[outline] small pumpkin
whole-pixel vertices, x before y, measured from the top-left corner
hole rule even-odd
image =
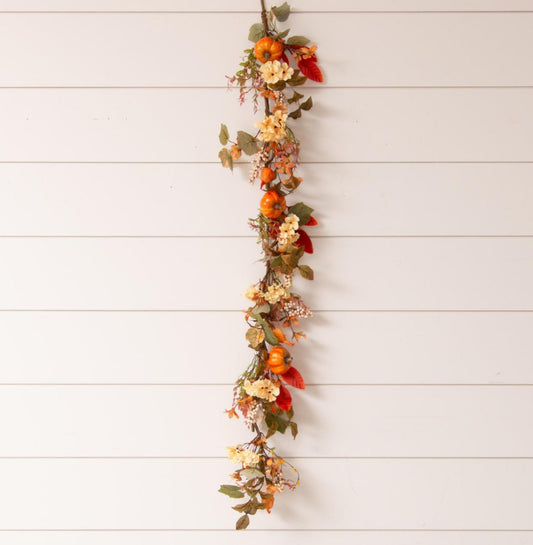
[[[254,55],[260,62],[264,63],[270,61],[278,60],[282,58],[283,52],[283,44],[280,42],[278,42],[269,37],[264,37],[257,41],[254,47]]]
[[[260,202],[260,210],[263,215],[268,218],[275,219],[279,217],[285,210],[286,206],[285,198],[277,193],[278,192],[274,190],[270,190],[263,196]]]
[[[275,373],[281,375],[287,372],[291,365],[292,359],[288,351],[284,348],[279,346],[271,349],[267,362],[270,370]]]
[[[269,183],[275,179],[276,175],[274,171],[271,168],[265,167],[261,170],[260,176],[261,182],[261,186],[262,186]]]

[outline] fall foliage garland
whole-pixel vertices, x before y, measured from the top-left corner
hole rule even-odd
[[[252,361],[235,383],[232,407],[226,411],[230,418],[242,415],[248,428],[255,434],[251,441],[227,448],[230,460],[240,467],[231,475],[235,484],[221,486],[219,491],[233,498],[247,498],[232,508],[242,514],[235,525],[238,530],[247,528],[250,516],[261,510],[271,512],[276,494],[286,489],[294,489],[299,483],[298,471],[268,445],[268,439],[277,432],[284,433],[289,428],[294,438],[298,432],[288,386],[304,390],[306,384],[299,371],[295,368],[288,348],[305,336],[299,328],[299,320],[313,315],[300,296],[291,291],[293,276],[297,270],[304,279],[313,280],[313,270],[300,262],[305,253],[314,253],[310,237],[303,228],[317,224],[310,207],[303,203],[288,204],[285,198],[295,191],[302,181],[294,172],[298,162],[300,144],[288,124],[289,119],[297,119],[312,106],[312,99],[292,89],[292,96],[286,96],[290,88],[303,85],[308,79],[319,82],[324,81],[317,63],[316,46],[303,36],[289,36],[290,30],[278,31],[276,22],[286,22],[291,8],[286,2],[267,11],[261,0],[261,21],[250,28],[249,38],[254,44],[253,48],[247,49],[240,68],[229,82],[239,87],[241,105],[250,94],[257,112],[259,97],[264,99],[265,110],[263,120],[254,122],[258,130],[256,136],[239,130],[235,141],[231,141],[226,125],[221,125],[219,139],[223,147],[219,154],[222,165],[233,170],[233,162],[243,153],[252,156],[251,184],[259,178],[262,192],[258,217],[250,220],[250,226],[257,232],[262,248],[266,272],[262,279],[247,289],[245,296],[252,302],[245,315],[248,326],[246,339],[254,353]],[[288,468],[293,470],[295,478],[287,477]]]

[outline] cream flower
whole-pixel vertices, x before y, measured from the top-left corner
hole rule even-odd
[[[261,458],[259,454],[249,449],[242,449],[240,445],[237,445],[237,447],[226,447],[230,461],[236,464],[242,463],[247,466],[258,464]]]
[[[271,381],[267,379],[262,379],[251,382],[247,379],[244,383],[244,388],[247,394],[256,397],[270,401],[275,401],[280,391],[279,386],[276,385]]]
[[[246,291],[244,294],[245,297],[253,301],[256,301],[262,294],[261,290],[258,289],[255,285],[251,285]]]
[[[280,227],[280,231],[277,239],[278,241],[278,245],[282,247],[288,244],[296,242],[299,238],[299,234],[296,232],[299,226],[299,218],[295,214],[291,214],[286,217],[284,223]]]
[[[286,63],[281,63],[277,60],[273,61],[269,61],[263,64],[259,70],[264,81],[268,84],[276,84],[281,80],[286,81],[292,77],[294,70]]]
[[[289,67],[288,63],[283,63],[281,69],[281,78],[285,81],[289,80],[292,76],[294,72],[293,68]]]
[[[269,285],[266,292],[264,293],[264,297],[267,302],[271,304],[274,304],[278,302],[282,299],[286,298],[290,295],[288,291],[284,286],[277,284],[273,285]]]
[[[266,142],[272,142],[270,141],[279,142],[284,138],[286,133],[285,131],[286,127],[287,114],[278,110],[273,115],[265,116],[262,121],[255,122],[255,126],[260,129],[260,134],[258,135],[258,139]]]

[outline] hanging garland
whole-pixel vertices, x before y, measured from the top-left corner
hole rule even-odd
[[[240,68],[229,81],[240,89],[240,104],[250,96],[256,113],[260,96],[264,101],[264,118],[254,123],[258,130],[256,136],[239,130],[235,141],[230,140],[227,126],[222,123],[219,138],[223,147],[219,154],[222,165],[233,170],[233,161],[239,158],[242,152],[253,157],[249,180],[252,184],[259,178],[262,192],[259,215],[248,223],[257,233],[262,249],[266,272],[262,279],[247,289],[245,295],[252,303],[244,315],[249,326],[245,338],[254,352],[253,360],[235,383],[232,407],[226,411],[230,418],[242,415],[246,425],[255,435],[249,442],[227,448],[230,461],[240,466],[231,476],[236,484],[222,485],[218,491],[232,498],[247,499],[232,508],[242,514],[235,525],[238,530],[247,528],[250,516],[261,510],[271,512],[276,494],[286,489],[294,489],[299,483],[298,471],[268,445],[268,439],[277,432],[284,434],[288,428],[294,438],[299,431],[294,416],[291,394],[287,386],[305,389],[304,379],[294,366],[288,348],[305,336],[299,328],[299,320],[313,315],[299,295],[291,291],[293,276],[297,270],[304,279],[313,280],[313,271],[308,265],[299,263],[305,252],[314,253],[310,237],[303,228],[318,224],[312,215],[313,209],[301,202],[289,205],[285,198],[294,192],[303,180],[293,174],[298,163],[300,145],[288,123],[288,119],[297,119],[312,106],[312,100],[293,89],[289,97],[287,91],[310,80],[322,82],[323,78],[317,63],[316,45],[309,46],[309,40],[303,36],[289,36],[290,30],[278,31],[276,21],[285,22],[291,10],[287,3],[267,10],[261,0],[261,22],[250,27],[249,40],[255,43],[253,48],[247,49]],[[293,470],[295,476],[287,477],[285,467]]]

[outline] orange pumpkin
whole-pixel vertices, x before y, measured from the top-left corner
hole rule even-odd
[[[281,347],[275,347],[271,349],[267,362],[269,367],[271,371],[277,374],[281,375],[287,372],[291,365],[292,358],[289,353],[285,348]]]
[[[267,184],[274,180],[276,175],[274,171],[271,168],[265,167],[261,170],[260,177],[262,184],[263,185]]]
[[[279,217],[285,210],[286,206],[285,198],[277,193],[275,190],[270,190],[263,196],[260,202],[260,210],[263,215],[268,218],[275,219]]]
[[[283,51],[283,44],[280,42],[278,42],[269,37],[265,37],[257,41],[254,47],[254,55],[260,62],[264,63],[270,61],[278,60],[282,57]]]

